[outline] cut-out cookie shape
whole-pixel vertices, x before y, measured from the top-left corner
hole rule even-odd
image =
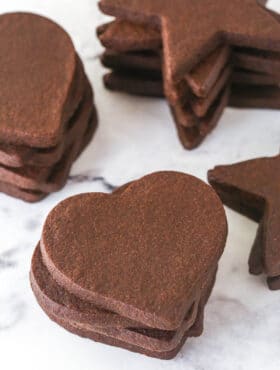
[[[119,189],[111,195],[98,193],[83,194],[67,199],[58,205],[49,215],[45,223],[40,244],[33,257],[31,280],[34,292],[41,306],[51,318],[65,327],[77,333],[87,332],[88,336],[107,343],[109,339],[117,345],[156,357],[169,358],[175,355],[189,336],[201,334],[203,310],[213,286],[218,262],[224,248],[227,234],[227,224],[223,207],[218,197],[210,187],[201,181],[191,176],[174,172],[158,172],[128,184]],[[47,281],[48,290],[44,287]]]
[[[116,20],[98,28],[97,32],[102,44],[108,49],[102,57],[102,63],[114,71],[104,76],[104,83],[107,88],[139,95],[156,96],[166,96],[175,121],[179,138],[185,148],[192,149],[199,145],[217,124],[227,104],[235,106],[279,109],[279,87],[280,43],[279,33],[280,29],[279,16],[264,7],[266,2],[254,0],[208,1],[159,1],[100,0],[100,8],[104,13],[115,16]],[[258,85],[257,94],[249,85]],[[230,89],[233,81],[234,88]]]
[[[225,204],[240,213],[260,223],[256,239],[252,249],[249,261],[250,273],[257,274],[265,273],[268,277],[268,284],[271,289],[280,289],[280,155],[269,158],[260,158],[226,166],[219,166],[209,172],[208,176],[209,181]]]
[[[0,64],[0,79],[1,83],[0,98],[0,191],[27,201],[35,201],[41,199],[49,193],[58,190],[64,185],[73,162],[90,140],[95,130],[97,123],[97,116],[93,101],[92,89],[85,74],[83,65],[75,50],[69,35],[59,26],[50,20],[35,14],[25,13],[9,13],[0,16],[0,46],[2,53]]]

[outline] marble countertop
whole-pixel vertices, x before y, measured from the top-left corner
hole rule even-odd
[[[253,277],[248,274],[247,262],[249,251],[255,236],[257,224],[227,209],[229,225],[229,236],[225,253],[221,260],[217,283],[206,310],[205,329],[203,336],[188,341],[176,359],[168,362],[148,358],[119,349],[92,342],[72,335],[50,321],[38,306],[29,286],[28,274],[32,252],[40,237],[43,222],[49,211],[61,200],[76,193],[92,191],[108,192],[113,188],[152,171],[170,169],[191,173],[205,180],[207,170],[217,164],[229,163],[259,156],[274,155],[279,151],[280,135],[280,112],[274,111],[239,110],[227,109],[218,127],[199,149],[189,152],[184,150],[178,142],[172,120],[167,105],[163,100],[139,98],[106,91],[103,87],[101,77],[104,72],[98,60],[101,48],[95,36],[95,27],[105,19],[96,8],[97,0],[12,0],[8,1],[0,0],[0,12],[20,10],[31,11],[45,15],[57,21],[70,33],[85,64],[87,72],[94,86],[100,118],[100,126],[94,140],[73,167],[70,178],[65,189],[37,204],[31,205],[0,194],[0,367],[4,370],[55,370],[59,369],[76,370],[127,370],[181,370],[280,370],[280,292],[269,292],[262,277]],[[280,12],[279,0],[270,1],[270,5]]]

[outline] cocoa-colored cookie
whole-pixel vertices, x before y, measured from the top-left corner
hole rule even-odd
[[[11,167],[38,166],[51,166],[60,160],[65,150],[65,144],[70,141],[73,141],[78,132],[75,124],[76,118],[75,114],[81,103],[89,84],[84,71],[83,64],[77,55],[78,61],[75,74],[75,81],[73,84],[73,88],[69,98],[70,101],[72,116],[69,111],[69,121],[65,123],[65,131],[59,143],[55,146],[47,148],[38,148],[22,145],[13,145],[6,143],[0,141],[0,163],[6,166]]]
[[[112,50],[106,50],[101,57],[101,61],[104,66],[124,76],[128,75],[136,79],[139,75],[140,81],[157,78],[161,78],[161,63],[160,56],[153,51],[141,52],[135,52],[119,53]],[[280,76],[279,70],[276,74],[271,72],[267,73],[262,71],[266,66],[265,62],[259,57],[254,70],[242,68],[235,64],[235,66],[232,78],[233,83],[246,84],[279,86]],[[204,78],[201,74],[201,79],[198,79],[187,77],[193,92],[197,96],[203,95],[201,89],[205,98],[211,91],[211,89],[216,82],[219,76],[215,76],[215,81],[213,78],[214,75],[210,73],[206,75],[206,68],[204,63],[204,68],[197,68],[194,70],[192,75],[204,72]],[[245,65],[250,66],[250,55]],[[120,84],[116,90],[122,91],[122,85]],[[241,57],[246,60],[246,54],[244,53]],[[191,85],[196,82],[196,87]],[[208,62],[210,66],[210,58],[208,58],[209,62]],[[162,95],[164,95],[162,85]],[[207,87],[208,83],[211,88]],[[217,58],[215,62],[219,62]],[[110,85],[106,86],[110,89]],[[132,90],[132,94],[136,94]],[[200,88],[200,95],[198,93]],[[255,70],[259,67],[257,71]]]
[[[104,39],[100,37],[100,40],[104,46],[108,45],[109,38],[111,37],[110,44],[112,49],[105,52],[101,59],[102,63],[106,66],[117,70],[130,69],[156,73],[161,74],[162,59],[160,50],[152,47],[145,51],[146,44],[142,43],[142,39],[149,36],[149,28],[128,22],[127,26],[124,20],[120,22],[118,20],[102,26],[100,28],[109,30],[106,35],[107,43],[104,43]],[[185,79],[194,94],[200,97],[204,97],[209,94],[210,90],[216,82],[222,70],[228,62],[230,54],[230,49],[225,46],[218,48],[213,52],[203,61],[198,64],[190,73],[186,74]],[[131,29],[136,26],[136,29],[130,33],[124,32],[124,30]],[[117,47],[120,45],[128,45],[125,49]],[[160,32],[158,32],[159,40],[161,37]],[[156,32],[153,28],[152,33]],[[100,35],[101,31],[97,32]],[[134,38],[132,42],[133,35]]]
[[[65,31],[56,24],[45,18],[37,15],[25,13],[8,13],[0,16],[0,36],[1,60],[0,76],[1,86],[0,111],[0,131],[1,141],[7,143],[39,147],[48,147],[56,145],[60,139],[64,124],[68,119],[68,98],[74,78],[77,60],[75,50],[71,40]]]
[[[150,175],[131,184],[120,194],[85,194],[70,198],[59,205],[50,213],[45,224],[40,245],[44,262],[54,279],[68,291],[95,304],[148,326],[166,330],[176,330],[181,324],[205,278],[205,274],[216,266],[224,247],[227,229],[224,211],[213,191],[199,180],[187,175],[173,172],[163,172]],[[65,234],[64,229],[65,222],[74,233]]]
[[[209,296],[213,285],[213,273],[210,277],[209,282],[205,282],[203,289],[202,296],[198,297],[198,301],[193,304],[181,326],[177,331],[164,331],[146,327],[142,327],[137,323],[110,312],[105,311],[85,301],[80,299],[69,293],[55,282],[47,271],[42,262],[38,246],[33,257],[31,273],[31,284],[38,301],[46,313],[51,312],[57,316],[70,322],[75,322],[85,328],[137,345],[143,348],[162,352],[175,348],[181,341],[186,332],[189,332],[198,318],[198,307],[204,307],[205,296]]]
[[[224,89],[227,82],[231,75],[231,69],[228,65],[222,72],[219,78],[207,97],[203,98],[198,98],[189,92],[188,102],[183,106],[179,105],[173,108],[173,112],[176,118],[176,121],[185,127],[192,127],[200,124],[200,120],[209,114],[211,115],[210,109]],[[163,95],[161,80],[156,77],[142,77],[140,72],[137,76],[128,74],[125,74],[113,72],[104,76],[104,81],[105,85],[112,90],[118,90],[132,94],[157,97],[162,97]]]
[[[124,72],[129,70],[136,71],[141,71],[141,75],[145,72],[149,76],[154,76],[161,73],[161,53],[157,50],[151,49],[144,51],[144,45],[141,45],[141,37],[139,34],[139,25],[135,25],[138,29],[138,33],[135,32],[135,38],[134,42],[138,47],[137,51],[133,52],[133,47],[125,52],[119,52],[117,47],[114,43],[114,40],[119,39],[119,44],[125,44],[125,38],[126,34],[122,32],[125,22],[116,21],[103,26],[105,28],[113,30],[110,33],[114,38],[111,43],[114,50],[106,50],[102,56],[101,59],[103,65],[114,70]],[[264,84],[278,84],[279,79],[279,69],[280,57],[279,53],[269,53],[248,48],[247,49],[237,48],[233,50],[233,62],[236,67],[246,69],[242,74],[234,73],[233,80],[239,82],[242,77],[244,79],[243,83]],[[210,71],[221,73],[219,69],[223,68],[229,57],[229,48],[224,47],[211,54],[206,60],[194,69],[190,75],[187,75],[187,79],[194,92],[201,96],[203,86],[207,84],[207,77],[211,80],[203,95],[204,97],[208,94],[211,87],[219,77]],[[142,26],[142,35],[149,34],[147,27]],[[128,22],[130,28],[133,28],[133,23]],[[132,35],[130,35],[130,40],[131,42]],[[266,79],[271,76],[269,80]],[[277,77],[276,80],[273,76]],[[258,73],[252,73],[253,71]]]
[[[280,53],[278,52],[258,50],[250,48],[235,48],[233,54],[233,63],[239,67],[239,68],[243,68],[249,70],[266,73],[266,74],[279,75],[280,65]]]
[[[258,72],[236,69],[232,77],[233,86],[231,93],[230,105],[235,107],[254,108],[279,109],[279,90],[279,75],[275,75]],[[124,68],[114,68],[122,72],[112,72],[104,76],[104,80],[105,86],[111,90],[126,92],[131,94],[155,97],[164,97],[163,86],[157,72],[152,72],[149,68],[141,70],[139,62],[139,68],[134,69],[137,64],[138,55],[133,55],[134,62],[129,69],[130,72],[123,73]],[[174,108],[173,111],[180,115],[180,125],[187,127],[196,125],[197,119],[193,113],[201,117],[206,114],[214,98],[229,76],[228,68],[220,77],[207,98],[189,99],[192,106],[192,110],[186,110],[179,107]],[[123,58],[129,64],[131,56],[127,54],[128,58],[123,55],[118,60],[118,55],[113,52],[113,60],[110,66],[118,65],[122,65]],[[104,55],[108,67],[110,64],[110,56],[108,59]],[[142,62],[142,68],[146,65]]]
[[[275,75],[258,72],[249,71],[244,69],[236,69],[234,72],[233,76],[233,80],[234,84],[249,85],[270,86],[275,86],[279,87],[280,83],[280,74]]]
[[[39,245],[38,244],[33,255],[30,277],[32,288],[36,296],[42,303],[47,311],[52,311],[65,319],[93,325],[95,327],[113,327],[117,328],[134,327],[138,326],[137,322],[118,315],[113,312],[107,311],[100,308],[85,300],[80,299],[57,284],[43,263]]]
[[[237,211],[260,223],[256,240],[254,244],[249,262],[250,266],[250,272],[257,274],[264,273],[268,276],[269,288],[276,289],[280,288],[279,284],[280,276],[280,253],[279,244],[280,236],[279,191],[280,155],[270,158],[261,158],[247,161],[232,165],[217,167],[208,174],[209,181],[225,204]]]
[[[204,117],[208,114],[210,109],[213,104],[218,98],[227,85],[232,73],[230,66],[226,66],[222,71],[217,81],[214,85],[209,93],[206,97],[202,98],[195,97],[192,93],[187,99],[187,103],[182,106],[182,108],[188,110],[192,113],[193,117],[188,121],[188,115],[186,115],[186,119],[181,121],[180,124],[186,127],[193,126],[193,122],[200,119]]]
[[[234,107],[245,108],[259,108],[276,109],[280,109],[280,86],[262,86],[244,85],[238,84],[233,86],[232,93],[229,104]]]
[[[229,89],[225,89],[218,97],[214,103],[205,117],[199,119],[196,124],[192,127],[184,127],[181,123],[189,117],[189,111],[185,110],[178,111],[176,112],[173,108],[172,112],[174,117],[179,138],[183,146],[187,149],[193,149],[200,145],[201,143],[206,137],[216,126],[223,112],[224,108],[228,105],[229,95]]]
[[[80,146],[92,115],[93,108],[92,103],[92,95],[91,88],[88,84],[86,95],[83,102],[73,117],[74,122],[73,125],[77,127],[77,135],[70,141],[68,143],[61,159],[53,166],[41,167],[27,166],[19,168],[12,168],[0,165],[0,177],[2,181],[13,184],[25,189],[42,191],[43,192],[49,192],[44,185],[50,180],[50,176],[54,167],[66,168],[63,172],[67,172],[68,166],[72,164],[73,160],[72,157],[78,155],[71,152],[77,152]]]
[[[233,48],[236,55],[232,66],[245,69],[277,75],[280,49],[280,41],[279,34],[280,28],[279,17],[272,12],[266,9],[255,0],[236,0],[228,2],[210,0],[204,3],[190,1],[186,3],[179,0],[174,2],[164,1],[136,0],[132,2],[128,0],[100,0],[100,7],[103,12],[116,17],[117,21],[106,26],[106,42],[102,43],[118,52],[130,53],[132,49],[126,48],[119,51],[116,42],[108,43],[110,36],[116,40],[119,33],[123,38],[128,37],[120,31],[126,20],[130,25],[131,30],[135,24],[139,29],[138,36],[140,40],[147,33],[146,29],[152,28],[158,30],[162,40],[162,57],[164,88],[164,94],[167,98],[172,111],[176,117],[176,124],[180,126],[192,126],[193,124],[188,115],[182,113],[192,101],[189,91],[194,89],[188,78],[199,66],[207,64],[212,67],[222,51],[227,48],[228,54],[216,70],[216,79],[212,80],[215,86],[221,75],[221,71],[230,59],[230,49]],[[198,117],[202,117],[206,115],[210,106],[202,102],[205,109],[197,110],[193,109]],[[103,63],[118,65],[116,59],[109,61]],[[142,68],[134,59],[131,63],[137,68]],[[231,78],[227,77],[226,85],[230,88]],[[128,63],[127,59],[122,55],[121,63]],[[209,63],[209,55],[214,55],[214,61]],[[114,26],[114,38],[109,31]],[[122,19],[122,24],[118,26],[118,19]],[[141,91],[141,83],[137,87],[137,91]],[[106,83],[110,86],[107,76]],[[136,50],[140,51],[138,43]],[[213,100],[217,97],[214,93]],[[245,64],[242,58],[245,57]],[[150,95],[155,95],[153,91]],[[219,88],[225,88],[225,85]]]
[[[99,4],[102,11],[107,14],[124,18],[133,22],[152,25],[161,29],[164,49],[164,57],[166,61],[165,76],[167,81],[174,85],[174,78],[179,78],[188,71],[220,43],[226,38],[229,43],[238,46],[256,48],[280,52],[279,38],[278,34],[280,27],[275,17],[268,11],[258,4],[256,0],[233,0],[229,2],[208,0],[207,4],[198,2],[177,0],[172,2],[159,0],[152,1],[148,0],[136,0],[132,2],[128,0],[101,0]],[[182,22],[177,21],[182,18]],[[201,19],[204,23],[202,27]]]
[[[40,192],[41,191],[31,191],[24,189],[22,189],[18,186],[3,182],[0,182],[0,193],[3,193],[12,197],[20,199],[26,202],[34,203],[39,201],[45,198],[48,194]]]
[[[30,276],[32,288],[37,299],[42,308],[52,319],[60,324],[62,322],[90,332],[95,332],[102,335],[120,340],[125,343],[133,345],[149,353],[154,352],[158,353],[169,352],[178,347],[180,343],[184,343],[183,338],[201,335],[203,328],[203,318],[204,308],[213,287],[215,279],[210,278],[209,283],[205,282],[198,306],[193,305],[190,311],[184,321],[181,328],[176,332],[164,331],[151,328],[141,328],[138,324],[116,314],[99,309],[85,301],[81,300],[63,289],[56,283],[43,265],[38,246],[33,256],[31,272]]]
[[[111,72],[104,75],[104,84],[109,90],[124,92],[134,95],[153,97],[164,97],[164,95],[162,79],[157,77],[157,74],[149,73],[146,71],[139,73],[139,71],[130,72],[117,71]],[[267,86],[272,86],[279,87],[280,75],[271,75],[263,73],[249,71],[241,69],[236,69],[232,77],[233,86],[238,85],[242,85],[236,88],[237,94],[245,87],[241,98],[244,99],[244,107],[246,107],[246,99],[250,100],[255,95],[254,90],[250,88],[251,85],[256,86],[258,91],[264,87],[265,87],[264,92]],[[265,108],[269,108],[271,100],[267,99],[267,105],[261,106]],[[267,96],[264,93],[263,100],[265,101]],[[236,89],[233,89],[232,94],[234,95]],[[259,85],[260,89],[258,89]],[[250,107],[249,103],[248,107]]]
[[[139,73],[139,72],[143,75],[162,78],[162,60],[160,55],[156,52],[152,50],[148,51],[130,52],[124,53],[120,53],[110,49],[108,49],[101,55],[101,60],[102,64],[106,67],[120,72],[124,74],[128,72],[132,72]]]
[[[4,182],[0,182],[0,192],[4,193],[13,197],[21,199],[27,202],[36,202],[41,200],[46,197],[49,193],[57,191],[61,189],[65,185],[70,170],[73,162],[80,153],[84,150],[91,140],[95,132],[97,125],[97,118],[95,109],[94,109],[91,117],[89,120],[87,128],[83,135],[83,139],[72,146],[68,150],[62,160],[57,163],[50,172],[49,177],[45,183],[40,183],[37,187],[34,183],[34,189],[28,189],[22,188],[18,185],[13,184]],[[39,190],[36,189],[38,186]]]
[[[114,338],[103,334],[97,333],[91,330],[87,330],[73,322],[69,322],[60,318],[59,318],[50,312],[48,314],[49,318],[73,334],[78,335],[84,338],[88,338],[96,342],[100,342],[108,345],[118,347],[124,349],[158,359],[167,360],[173,359],[178,353],[184,344],[187,338],[187,334],[183,339],[178,347],[170,351],[166,352],[160,352],[148,350],[144,349],[133,344],[128,343]]]
[[[104,66],[118,72],[124,74],[128,72],[131,74],[134,72],[136,76],[141,71],[141,76],[154,77],[161,77],[161,57],[153,51],[119,53],[112,50],[106,50],[101,57],[101,61]],[[233,76],[233,83],[240,82],[252,84],[262,84],[279,85],[280,75],[279,70],[273,69],[269,71],[266,61],[264,61],[262,57],[255,54],[254,59],[255,59],[254,64],[250,62],[251,57],[250,54],[243,53],[242,56],[243,63],[236,60],[234,64],[235,68]],[[207,76],[206,69],[206,64],[205,62],[201,68],[196,67],[192,74],[192,76],[201,72],[201,79],[190,78],[187,74],[187,78],[189,81],[194,94],[198,96],[202,95],[202,91],[198,95],[199,89],[203,89],[204,84],[206,86],[211,82],[207,79],[213,78],[213,74],[209,73]],[[203,97],[207,96],[211,90],[209,87],[204,87]],[[215,80],[212,80],[210,85],[211,89],[217,81],[218,76],[215,76]],[[210,66],[210,57],[208,57],[207,62]],[[191,85],[196,82],[197,83],[196,87]],[[218,58],[214,60],[218,63]],[[235,56],[233,52],[233,61]]]
[[[112,72],[104,75],[103,80],[105,86],[109,89],[113,91],[119,91],[135,95],[151,97],[164,97],[162,79],[157,77],[147,77],[145,74],[144,76],[140,73],[135,74],[116,72]]]
[[[157,28],[149,27],[145,27],[141,24],[137,24],[121,19],[102,25],[97,28],[97,35],[104,46],[109,49],[112,49],[119,52],[145,50],[149,50],[153,49],[160,50],[162,46],[162,42],[160,33]]]
[[[85,74],[83,64],[76,52],[69,36],[60,26],[41,16],[29,13],[9,13],[0,16],[0,44],[2,55],[0,73],[1,90],[0,99],[0,191],[27,201],[36,201],[41,199],[51,192],[59,190],[65,183],[73,162],[90,141],[97,125],[97,114],[93,101],[92,89]]]

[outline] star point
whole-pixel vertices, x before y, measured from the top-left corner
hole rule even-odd
[[[260,158],[226,166],[219,166],[208,172],[208,180],[217,192],[224,204],[259,223],[259,228],[251,253],[249,261],[250,272],[257,274],[264,272],[269,278],[274,280],[279,278],[279,290],[280,288],[280,154],[274,157]]]

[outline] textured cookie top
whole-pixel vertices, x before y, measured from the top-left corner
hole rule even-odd
[[[57,282],[81,298],[89,300],[102,307],[153,327],[170,330],[177,329],[183,321],[186,311],[207,277],[216,267],[218,260],[224,249],[227,232],[227,224],[223,206],[214,191],[206,184],[192,176],[174,172],[160,172],[149,175],[122,188],[112,195],[94,193],[79,195],[68,199],[59,204],[49,215],[44,226],[41,245],[44,262]]]
[[[12,13],[0,15],[0,48],[1,52],[0,65],[0,133],[1,141],[6,142],[41,147],[48,147],[56,144],[63,127],[64,112],[66,108],[67,99],[75,71],[76,61],[75,51],[71,40],[64,30],[51,21],[38,15],[23,13]]]
[[[162,32],[166,75],[167,79],[178,78],[183,74],[191,70],[195,64],[226,39],[230,44],[267,49],[280,50],[280,39],[279,35],[280,25],[275,16],[255,0],[233,0],[229,1],[221,0],[147,0],[100,0],[100,9],[108,14],[140,23],[152,24],[161,28]]]
[[[262,249],[263,247],[262,257],[265,269],[269,276],[280,276],[280,155],[269,158],[260,158],[226,166],[219,166],[209,172],[208,177],[210,182],[226,204],[242,213],[261,221],[264,234],[262,241]]]
[[[122,20],[116,20],[109,23],[101,25],[97,29],[97,34],[101,42],[106,48],[110,48],[116,51],[125,52],[123,51],[128,51],[156,49],[160,49],[162,45],[162,41],[160,32],[156,29],[139,24],[132,23],[128,21]]]
[[[267,157],[250,160],[231,165],[218,166],[213,170],[209,171],[209,180],[213,183],[229,184],[246,192],[271,202],[275,202],[279,199],[280,201],[280,155],[273,157]]]

